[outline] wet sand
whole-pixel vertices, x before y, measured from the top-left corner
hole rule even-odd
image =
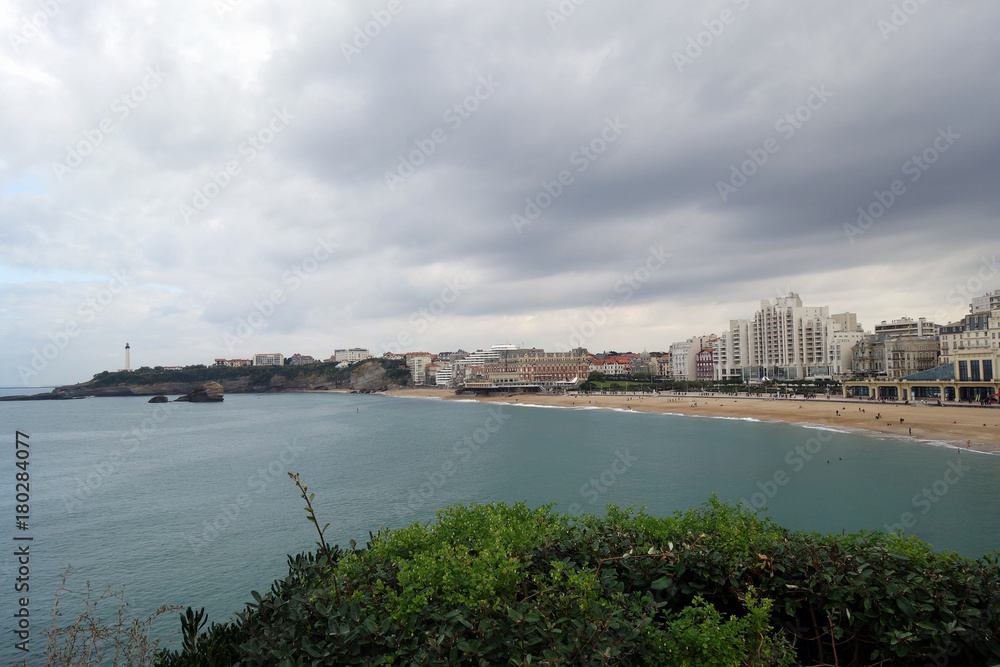
[[[994,407],[913,404],[908,405],[820,396],[810,399],[772,399],[742,396],[738,397],[696,394],[651,396],[647,395],[552,395],[536,394],[489,397],[455,396],[453,391],[427,388],[386,391],[389,395],[414,397],[469,400],[575,407],[585,406],[677,414],[752,418],[767,421],[821,425],[869,431],[920,441],[928,441],[1000,455],[1000,407]]]

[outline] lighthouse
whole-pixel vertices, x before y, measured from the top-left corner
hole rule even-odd
[[[127,341],[125,348],[125,366],[124,370],[127,372],[131,371],[130,364],[130,346]]]

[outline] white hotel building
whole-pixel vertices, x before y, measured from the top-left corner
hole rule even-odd
[[[790,293],[773,301],[761,300],[761,307],[751,319],[731,320],[729,330],[724,332],[719,342],[716,366],[716,379],[741,377],[748,382],[758,382],[765,379],[778,380],[793,380],[819,378],[831,378],[843,370],[845,346],[859,335],[859,328],[854,313],[830,314],[829,307],[805,307],[798,294]],[[851,334],[837,336],[838,332]],[[836,363],[839,350],[840,363]]]

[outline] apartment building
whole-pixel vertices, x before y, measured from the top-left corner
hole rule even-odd
[[[253,356],[252,366],[282,366],[284,363],[284,358],[282,354],[278,353],[260,353]]]
[[[346,362],[349,364],[353,364],[371,358],[368,348],[351,348],[349,349],[339,349],[335,350],[334,357],[337,362]]]
[[[415,352],[405,354],[405,359],[406,365],[410,372],[414,386],[421,386],[427,384],[427,367],[432,363],[433,357],[430,353],[424,352]]]
[[[940,332],[940,326],[923,318],[916,320],[906,317],[890,322],[883,321],[874,327],[875,335],[883,337],[884,339],[905,336],[911,336],[925,338],[937,337]]]

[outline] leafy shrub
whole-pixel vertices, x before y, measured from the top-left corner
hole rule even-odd
[[[189,611],[183,624],[184,648],[159,655],[164,667],[208,664],[237,654],[243,665],[748,665],[898,665],[920,667],[946,656],[951,666],[995,664],[1000,658],[1000,571],[996,554],[974,560],[947,553],[937,554],[919,540],[874,532],[839,537],[788,532],[744,508],[712,498],[696,509],[662,518],[610,506],[605,516],[573,517],[556,513],[550,505],[531,510],[524,503],[459,506],[440,511],[435,522],[374,534],[365,548],[329,549],[321,538],[321,551],[289,558],[289,575],[248,606],[235,623],[217,624],[198,634],[203,619]]]

